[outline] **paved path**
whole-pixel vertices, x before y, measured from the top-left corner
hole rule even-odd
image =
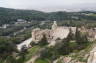
[[[22,46],[25,45],[26,45],[27,48],[32,41],[32,38],[30,38],[26,40],[19,44],[17,44],[17,49],[20,50],[21,50]]]
[[[27,62],[25,63],[34,63],[35,61],[39,56],[40,55],[36,55],[34,56]]]

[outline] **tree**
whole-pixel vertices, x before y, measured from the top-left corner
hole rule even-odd
[[[78,29],[78,26],[76,29],[75,38],[77,43],[80,44],[81,44],[82,40],[80,32]]]
[[[17,51],[16,48],[16,47],[11,41],[6,38],[0,38],[0,58],[4,58],[3,59],[7,58],[7,56],[11,56],[12,52]]]
[[[6,63],[17,63],[16,59],[12,56],[8,56],[6,59]]]
[[[52,62],[56,59],[57,59],[57,58],[59,55],[57,50],[53,47],[47,47],[41,51],[40,58],[45,58],[50,59],[51,63]]]
[[[87,32],[83,33],[82,31],[82,33],[77,29],[79,28],[76,28],[76,32],[75,37],[77,44],[81,45],[80,44],[88,43],[88,41]]]
[[[70,40],[74,40],[74,34],[72,32],[71,27],[69,30],[69,33],[66,39],[66,42],[69,42]]]
[[[89,42],[88,39],[86,32],[82,37],[83,44],[84,43],[88,43]]]
[[[56,46],[55,44],[54,48],[57,53],[56,54],[60,55],[64,55],[69,54],[70,50],[69,46],[69,42],[65,37],[64,39],[57,42],[56,41]],[[68,41],[68,42],[67,43],[67,41]]]
[[[43,38],[39,41],[39,45],[42,46],[49,44],[48,43],[47,39],[45,34],[43,34]]]

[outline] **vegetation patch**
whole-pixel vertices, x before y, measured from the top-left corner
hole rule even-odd
[[[38,58],[35,62],[36,63],[49,63],[49,61],[48,60],[43,58],[42,60],[42,58]]]
[[[39,46],[35,46],[29,49],[27,54],[26,55],[26,60],[29,60],[33,55],[37,53],[40,48]]]

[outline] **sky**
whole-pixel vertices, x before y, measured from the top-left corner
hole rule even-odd
[[[23,9],[34,10],[38,10],[47,12],[60,11],[72,11],[87,10],[96,10],[96,0],[0,0],[0,7],[12,8],[17,9]]]

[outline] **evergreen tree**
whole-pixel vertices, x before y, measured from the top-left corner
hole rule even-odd
[[[78,29],[79,28],[76,28],[76,32],[75,37],[77,43],[79,44],[83,44],[88,42],[87,34],[85,33],[82,34]]]
[[[64,39],[60,41],[61,42],[56,43],[55,47],[54,47],[57,51],[59,55],[64,55],[69,54],[70,50],[69,47],[69,43],[68,39]]]
[[[49,44],[48,43],[47,39],[45,34],[43,34],[43,38],[39,41],[39,45],[42,46]]]
[[[72,32],[71,27],[69,30],[69,33],[66,39],[66,42],[70,42],[69,41],[74,39],[74,34]]]
[[[84,43],[88,43],[89,42],[87,36],[87,34],[84,34],[82,37],[83,44]]]
[[[82,39],[81,38],[80,31],[78,30],[78,26],[76,29],[75,38],[77,43],[80,44],[81,44]]]
[[[14,52],[15,51],[16,52],[17,51],[16,47],[12,42],[5,38],[0,38],[0,58],[4,58],[5,60],[6,57],[11,55],[13,51]]]

